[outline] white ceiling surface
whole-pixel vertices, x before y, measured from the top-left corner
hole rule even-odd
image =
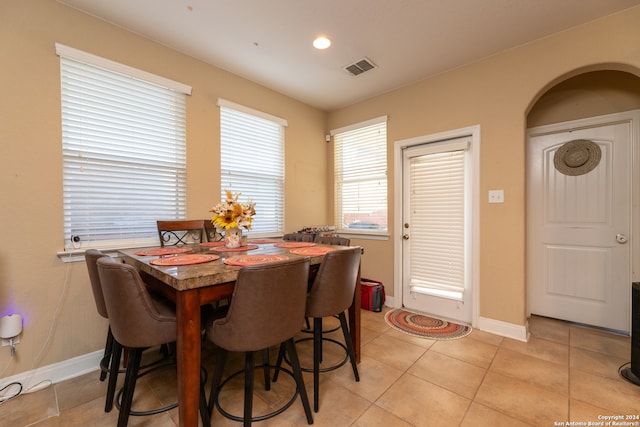
[[[392,90],[497,53],[640,4],[640,0],[58,0],[63,3],[216,66],[323,110],[337,109]],[[343,68],[363,58],[369,58],[378,67],[356,77],[348,73]],[[316,35],[327,35],[332,41],[332,47],[323,51],[315,50],[311,44]]]

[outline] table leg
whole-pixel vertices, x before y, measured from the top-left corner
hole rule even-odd
[[[348,317],[350,333],[356,357],[356,362],[360,364],[361,354],[361,327],[360,323],[361,317],[361,280],[360,269],[358,272],[356,285],[354,295],[354,299],[348,311]]]
[[[183,427],[198,427],[200,380],[201,346],[200,321],[200,307],[198,289],[177,292],[176,308],[178,333],[177,338],[177,365],[178,381],[179,425]]]

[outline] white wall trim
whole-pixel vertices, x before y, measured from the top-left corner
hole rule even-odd
[[[10,383],[15,382],[22,384],[23,392],[44,381],[50,381],[54,384],[69,379],[83,375],[90,372],[99,370],[99,364],[104,354],[104,350],[99,350],[94,352],[79,356],[56,363],[18,374],[11,377],[3,378],[0,387],[1,388]]]
[[[479,317],[477,327],[480,330],[501,336],[525,342],[529,340],[528,322],[524,325],[518,325],[484,317]]]

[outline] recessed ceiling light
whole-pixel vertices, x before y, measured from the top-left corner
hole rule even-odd
[[[323,36],[318,36],[313,42],[313,46],[317,49],[324,49],[328,48],[331,44],[331,42],[328,38]]]

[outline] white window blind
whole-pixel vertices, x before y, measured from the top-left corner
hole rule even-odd
[[[459,143],[434,147],[434,152],[410,158],[410,178],[411,182],[410,205],[410,214],[411,236],[410,242],[411,263],[410,282],[411,292],[424,293],[449,298],[462,300],[465,286],[465,153],[468,143],[464,141]]]
[[[281,234],[284,228],[284,127],[288,124],[285,120],[226,101],[219,99],[221,135],[221,200],[225,197],[224,190],[229,190],[233,193],[241,193],[239,200],[243,202],[251,200],[255,202],[256,214],[253,218],[252,230],[247,233],[255,236]]]
[[[93,247],[106,249],[120,247],[158,244],[156,219],[183,219],[186,215],[186,162],[185,93],[91,64],[92,55],[86,55],[87,62],[67,58],[59,49],[61,69],[63,175],[65,250]]]
[[[375,233],[387,230],[387,155],[386,116],[366,122],[340,129],[331,132],[334,137],[335,202],[335,224],[338,230],[359,233]]]

